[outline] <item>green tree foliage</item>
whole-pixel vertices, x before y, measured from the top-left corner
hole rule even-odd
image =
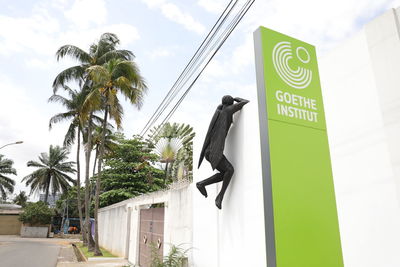
[[[38,168],[37,170],[23,178],[22,181],[26,181],[26,186],[31,186],[31,192],[40,191],[45,191],[45,200],[46,204],[50,189],[52,194],[56,194],[58,192],[65,192],[71,187],[70,183],[75,184],[75,180],[68,175],[70,173],[74,173],[77,171],[73,168],[75,163],[70,161],[66,162],[68,158],[69,152],[64,148],[57,146],[53,146],[51,145],[49,149],[49,153],[42,153],[39,157],[39,161],[29,161],[27,164],[28,167],[34,167]]]
[[[35,225],[39,225],[50,224],[51,220],[54,215],[54,210],[49,208],[46,203],[40,201],[35,203],[30,203],[25,207],[24,212],[20,214],[19,219],[21,221],[26,224]]]
[[[68,205],[68,216],[71,217],[76,218],[79,216],[78,203],[78,199],[77,186],[73,186],[67,191],[62,194],[59,200],[57,200],[56,205],[56,212],[62,216],[65,205]],[[84,203],[84,190],[80,190],[81,200],[81,206],[82,204],[81,210],[85,210],[82,203]]]
[[[10,174],[17,175],[16,170],[12,167],[13,163],[13,161],[9,159],[4,158],[4,156],[0,154],[0,194],[2,199],[5,200],[7,199],[7,193],[13,193],[14,189],[15,182],[13,179],[6,176],[4,175],[8,175]]]
[[[177,123],[167,123],[162,126],[157,126],[151,129],[148,141],[154,146],[162,139],[167,139],[165,140],[171,141],[174,139],[178,139],[182,142],[182,147],[176,154],[171,166],[170,165],[168,177],[179,179],[185,178],[192,181],[193,163],[193,140],[195,133],[190,125],[182,123],[183,124]]]
[[[102,178],[102,186],[103,192],[100,196],[100,205],[103,207],[142,194],[159,190],[164,187],[164,183],[163,179],[164,175],[163,171],[152,166],[157,162],[157,156],[151,152],[153,150],[147,146],[149,145],[137,137],[131,139],[126,139],[120,138],[113,153],[107,156],[105,160],[105,167]]]
[[[25,192],[26,191],[20,191],[20,193],[14,197],[16,198],[13,199],[13,203],[14,203],[23,207],[24,208],[27,204],[28,197]]]

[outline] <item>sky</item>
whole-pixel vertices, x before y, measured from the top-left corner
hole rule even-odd
[[[37,160],[40,153],[48,151],[50,145],[61,145],[68,125],[62,122],[49,131],[48,124],[50,117],[64,110],[60,105],[46,101],[52,94],[52,82],[60,71],[75,64],[74,60],[66,59],[56,62],[55,53],[59,47],[66,44],[73,44],[85,50],[105,32],[116,33],[122,42],[120,48],[133,51],[137,63],[148,85],[148,90],[143,107],[139,110],[124,102],[123,132],[127,138],[139,133],[230,0],[42,0],[8,1],[0,0],[0,100],[0,146],[21,140],[25,143],[2,148],[0,153],[13,160],[18,175],[12,177],[16,180],[15,194],[22,190],[29,191],[20,180],[35,169],[25,166],[29,160]],[[198,133],[202,133],[220,100],[221,96],[228,94],[245,98],[255,92],[256,85],[253,46],[253,32],[261,25],[316,45],[319,58],[362,28],[364,24],[391,8],[400,7],[400,0],[340,0],[332,1],[310,0],[256,0],[253,6],[212,61],[170,121],[190,123]],[[75,159],[75,146],[71,150],[71,160]],[[245,0],[239,0],[238,6],[244,5]]]

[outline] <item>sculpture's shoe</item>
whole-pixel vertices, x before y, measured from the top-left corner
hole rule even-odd
[[[207,198],[208,196],[207,192],[205,188],[205,186],[203,186],[199,181],[197,184],[196,182],[196,187],[197,187],[201,194]]]
[[[217,196],[215,200],[215,203],[218,208],[218,209],[222,209],[222,198],[219,196]]]

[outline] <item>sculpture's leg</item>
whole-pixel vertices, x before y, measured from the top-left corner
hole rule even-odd
[[[216,198],[215,203],[218,208],[221,209],[222,203],[223,198],[234,172],[234,169],[231,163],[227,160],[225,156],[224,156],[217,166],[217,170],[219,170],[222,174],[223,172],[223,182],[222,187],[220,192]]]
[[[220,173],[218,173],[204,180],[197,183],[196,186],[203,196],[207,197],[208,196],[207,192],[205,188],[205,186],[222,181],[223,175]]]

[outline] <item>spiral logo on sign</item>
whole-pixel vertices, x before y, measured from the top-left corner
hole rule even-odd
[[[312,71],[308,69],[299,66],[295,69],[289,66],[289,62],[293,57],[292,48],[291,43],[285,41],[277,44],[274,48],[272,54],[272,58],[274,66],[278,74],[282,80],[290,86],[296,89],[303,89],[307,87],[311,82],[312,78]],[[311,58],[309,52],[303,47],[298,47],[296,50],[296,55],[299,60],[300,61],[305,64],[309,63]]]

